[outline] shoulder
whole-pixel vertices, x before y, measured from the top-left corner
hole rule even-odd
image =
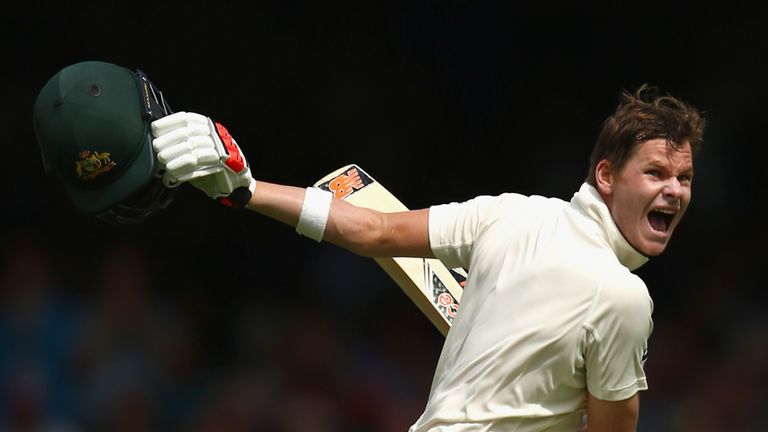
[[[636,275],[624,269],[608,272],[599,284],[590,316],[590,320],[596,328],[610,329],[626,333],[633,333],[641,337],[648,337],[652,328],[652,321],[653,303],[645,283]]]
[[[527,195],[509,192],[497,195],[481,195],[465,201],[434,205],[430,209],[430,213],[442,215],[457,214],[474,215],[484,220],[497,219],[506,216],[519,217],[559,208],[567,207],[568,203],[558,198],[550,198],[537,195]]]
[[[609,302],[615,307],[622,310],[643,306],[643,308],[650,308],[652,304],[649,292],[646,285],[642,279],[622,266],[607,274],[600,284],[600,296],[604,301]]]

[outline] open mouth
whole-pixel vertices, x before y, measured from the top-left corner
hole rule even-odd
[[[650,225],[653,230],[659,232],[666,233],[671,225],[675,212],[671,210],[661,209],[656,209],[658,210],[653,210],[648,213],[648,220]]]

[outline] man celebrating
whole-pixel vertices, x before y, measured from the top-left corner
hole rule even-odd
[[[467,202],[438,205],[425,209],[387,214],[352,206],[324,191],[257,182],[247,208],[294,226],[302,234],[339,245],[355,253],[371,257],[390,256],[437,257],[449,268],[462,267],[469,271],[461,309],[445,341],[426,408],[410,431],[575,431],[583,426],[585,412],[589,432],[635,431],[639,410],[638,392],[648,388],[643,368],[652,322],[652,303],[645,284],[631,272],[664,250],[691,200],[692,160],[701,143],[705,121],[696,109],[673,97],[657,95],[645,85],[633,94],[625,92],[617,111],[606,120],[593,151],[587,179],[570,201],[510,193],[497,196],[480,196]],[[198,156],[190,157],[189,143],[196,127],[210,120],[197,114],[179,113],[154,122],[155,149],[170,181],[198,177],[193,184],[217,200],[230,191],[216,188],[215,176],[237,178],[237,173],[225,170],[206,178],[209,167],[198,163]],[[217,142],[215,132],[205,133]]]
[[[188,182],[225,205],[246,208],[296,227],[296,231],[317,241],[327,241],[367,257],[436,257],[449,268],[463,267],[469,271],[460,309],[446,338],[423,414],[413,423],[410,432],[568,431],[613,432],[635,431],[639,412],[638,392],[648,388],[643,368],[652,324],[652,302],[644,282],[631,272],[663,252],[690,202],[694,155],[702,142],[705,121],[696,109],[673,97],[659,95],[645,85],[633,93],[624,92],[617,110],[605,122],[592,152],[587,178],[570,201],[510,193],[396,213],[383,213],[350,205],[317,188],[301,188],[254,180],[245,155],[225,127],[198,113],[178,112],[151,121],[152,144],[163,180],[168,187]],[[41,109],[40,125],[51,115]]]

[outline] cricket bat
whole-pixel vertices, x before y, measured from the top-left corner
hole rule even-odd
[[[373,258],[386,272],[442,334],[446,336],[457,313],[467,273],[463,268],[449,269],[437,259],[401,257]],[[332,172],[316,182],[313,186],[332,192],[336,198],[344,200],[354,205],[384,212],[408,211],[408,208],[383,186],[357,165],[349,164]]]

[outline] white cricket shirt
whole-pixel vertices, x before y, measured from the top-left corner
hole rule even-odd
[[[429,217],[429,235],[433,253],[449,267],[465,267],[469,275],[457,316],[449,332],[437,366],[426,409],[409,431],[576,432],[585,411],[587,390],[600,400],[623,400],[648,387],[642,364],[652,326],[652,302],[643,280],[630,272],[648,261],[624,240],[596,189],[585,183],[569,202],[560,199],[512,194],[478,197],[467,202],[432,206]]]

